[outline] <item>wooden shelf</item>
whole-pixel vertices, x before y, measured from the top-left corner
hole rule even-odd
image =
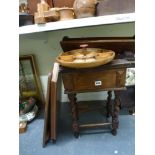
[[[101,25],[114,24],[121,23],[134,22],[135,20],[135,13],[128,13],[126,14],[118,14],[102,16],[94,17],[84,18],[71,20],[63,21],[51,22],[44,24],[38,24],[30,25],[19,27],[19,33],[20,35],[24,34],[28,34],[32,33],[41,32],[57,30],[64,29],[74,28],[83,27],[92,26]]]

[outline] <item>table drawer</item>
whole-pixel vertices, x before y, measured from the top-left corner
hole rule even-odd
[[[94,90],[99,90],[111,88],[118,88],[123,87],[125,86],[126,70],[127,69],[114,69],[116,70],[112,70],[100,71],[94,72],[76,73],[64,73],[62,76],[65,89],[65,90],[70,91],[77,91]]]

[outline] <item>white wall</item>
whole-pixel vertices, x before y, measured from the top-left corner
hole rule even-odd
[[[22,2],[23,3],[27,4],[27,0],[19,0],[19,6]]]
[[[64,36],[75,37],[104,37],[125,36],[132,36],[135,34],[134,23],[128,23],[126,24],[121,24],[109,25],[99,26],[80,28],[63,30],[55,31],[50,32],[36,33],[29,35],[21,35],[19,39],[19,54],[21,55],[30,54],[34,54],[36,59],[37,64],[39,69],[39,73],[41,80],[43,88],[44,93],[46,93],[47,81],[47,74],[51,71],[52,65],[55,60],[55,59],[62,51],[59,41],[60,42]],[[78,100],[104,100],[106,96],[106,94],[102,92],[97,92],[99,93],[91,93],[79,94],[78,96]],[[67,97],[63,92],[63,86],[61,87],[62,91],[61,98],[60,100],[64,102],[68,101]]]

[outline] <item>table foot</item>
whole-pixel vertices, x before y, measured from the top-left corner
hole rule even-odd
[[[56,143],[56,139],[52,139],[52,143],[55,144]]]
[[[115,129],[114,128],[111,132],[113,136],[116,136],[117,134],[117,130]]]
[[[74,137],[77,138],[79,137],[79,132],[74,132]]]

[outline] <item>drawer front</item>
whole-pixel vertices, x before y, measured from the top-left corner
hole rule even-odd
[[[76,73],[64,74],[63,77],[64,86],[66,90],[71,91],[77,91],[94,90],[99,90],[111,88],[115,88],[124,87],[125,85],[126,70],[124,69],[121,69],[117,70],[110,70],[104,71],[92,72],[80,73]]]

